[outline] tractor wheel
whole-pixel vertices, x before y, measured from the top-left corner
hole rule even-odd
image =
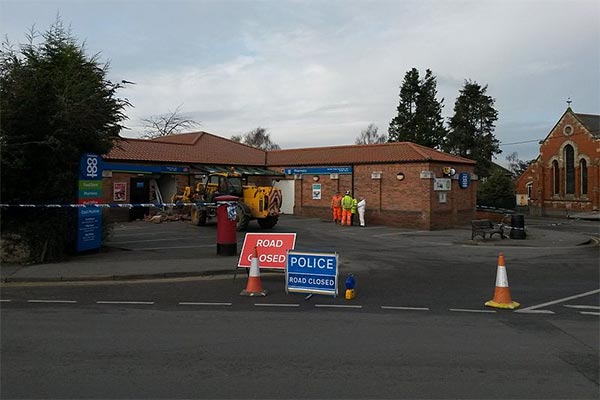
[[[191,223],[195,226],[202,226],[206,225],[207,221],[207,215],[205,211],[200,211],[197,207],[193,206],[192,205],[191,214]]]
[[[192,225],[197,226],[201,225],[200,224],[199,222],[200,218],[199,214],[200,214],[199,210],[195,207],[193,207],[192,206],[190,215],[191,217],[191,221]]]
[[[259,225],[262,229],[270,229],[274,227],[277,223],[278,221],[278,217],[276,216],[269,216],[265,218],[256,219]]]
[[[236,227],[237,231],[245,231],[247,228],[251,219],[249,213],[251,212],[248,207],[242,204],[244,203],[238,203],[236,214]]]

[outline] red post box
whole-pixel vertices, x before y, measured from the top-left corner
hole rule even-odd
[[[235,212],[237,207],[238,197],[229,195],[224,195],[215,198],[217,205],[217,255],[230,256],[235,256],[237,253],[236,223]]]

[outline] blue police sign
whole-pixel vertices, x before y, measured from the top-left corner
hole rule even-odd
[[[287,255],[286,272],[286,292],[293,292],[323,294],[337,296],[338,268],[338,257],[337,253],[303,253],[292,251],[288,251]]]
[[[465,189],[469,187],[470,183],[470,174],[466,173],[460,173],[458,177],[458,181],[459,185],[460,188]]]

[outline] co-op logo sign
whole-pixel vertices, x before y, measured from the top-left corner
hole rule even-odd
[[[98,154],[87,153],[81,156],[80,163],[80,179],[85,180],[102,180],[103,160]]]

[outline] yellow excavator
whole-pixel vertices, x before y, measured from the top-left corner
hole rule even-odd
[[[182,195],[173,196],[172,202],[192,203],[191,208],[191,218],[192,224],[200,226],[206,225],[209,220],[216,217],[217,205],[215,198],[224,195],[231,195],[239,198],[236,213],[236,224],[238,232],[245,230],[251,220],[256,220],[261,228],[270,229],[277,224],[282,202],[282,194],[280,189],[272,186],[259,186],[248,184],[247,177],[235,172],[217,172],[209,174],[205,183],[199,182],[192,194],[192,187],[186,187]]]

